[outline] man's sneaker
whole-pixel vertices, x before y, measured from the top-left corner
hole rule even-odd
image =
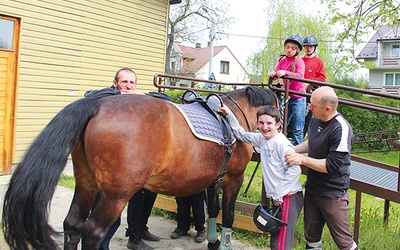
[[[198,231],[197,234],[195,238],[195,242],[200,243],[204,242],[206,238],[205,234],[205,230],[201,231]]]
[[[153,250],[154,248],[146,244],[142,241],[137,242],[139,243],[134,243],[130,241],[128,241],[127,246],[128,249],[141,250]]]
[[[156,242],[160,241],[160,238],[157,236],[151,233],[147,230],[145,231],[141,231],[140,234],[141,238],[149,241],[154,241]]]
[[[189,234],[188,233],[183,231],[178,228],[176,228],[172,234],[169,236],[173,239],[177,239],[181,237],[181,236],[185,236]]]

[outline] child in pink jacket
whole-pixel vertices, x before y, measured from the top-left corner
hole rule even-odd
[[[287,37],[284,42],[285,53],[285,57],[279,61],[274,71],[270,72],[268,76],[275,78],[285,76],[289,76],[299,78],[304,78],[305,68],[304,62],[299,54],[303,47],[303,42],[301,37],[295,33]],[[290,94],[288,104],[288,119],[287,124],[293,124],[293,144],[298,145],[302,143],[303,139],[303,132],[305,120],[306,108],[306,97],[294,94]],[[284,88],[289,83],[289,90],[305,93],[306,91],[303,82],[289,80],[283,79]]]

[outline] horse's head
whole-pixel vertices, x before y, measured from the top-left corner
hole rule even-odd
[[[255,131],[257,127],[256,120],[257,122],[256,114],[259,108],[266,105],[272,105],[279,108],[277,96],[275,94],[272,90],[260,87],[248,86],[248,87],[240,89],[230,92],[224,94],[225,98],[224,99],[225,104],[232,110],[236,117],[244,128],[249,131]]]

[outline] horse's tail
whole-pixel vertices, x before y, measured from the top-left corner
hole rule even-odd
[[[50,202],[58,182],[60,176],[67,162],[69,156],[75,143],[81,138],[90,119],[99,112],[99,104],[98,100],[90,98],[83,98],[72,103],[67,106],[57,114],[37,137],[27,150],[12,176],[4,198],[2,220],[5,239],[12,249],[50,249],[58,249],[53,237],[59,234],[48,224],[49,210]]]

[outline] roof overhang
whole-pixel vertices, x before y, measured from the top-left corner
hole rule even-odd
[[[181,0],[169,0],[170,5],[177,4],[181,3],[183,1]]]

